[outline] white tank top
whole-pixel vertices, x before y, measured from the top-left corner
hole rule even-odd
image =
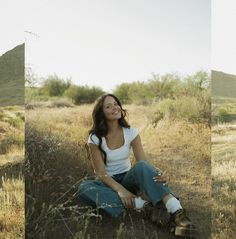
[[[127,128],[123,127],[124,140],[124,144],[120,147],[116,149],[109,149],[107,145],[105,137],[102,137],[102,146],[101,144],[102,149],[106,152],[107,156],[106,166],[105,164],[106,173],[111,176],[118,174],[123,173],[127,171],[131,168],[130,155],[131,143],[138,134],[138,129],[134,128]],[[99,140],[97,136],[95,135],[91,135],[91,133],[88,139],[88,143],[99,145]]]

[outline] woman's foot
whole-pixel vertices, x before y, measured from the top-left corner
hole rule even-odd
[[[154,223],[159,226],[167,226],[169,222],[170,218],[170,214],[167,211],[165,206],[161,201],[160,203],[156,203],[158,204],[154,206],[150,203],[146,204],[144,207],[145,214],[147,218],[148,218]]]
[[[187,238],[197,238],[197,232],[196,228],[193,223],[188,217],[186,214],[186,212],[184,209],[180,209],[173,214],[171,214],[170,223],[171,227],[171,231],[175,233],[173,234],[176,236]]]

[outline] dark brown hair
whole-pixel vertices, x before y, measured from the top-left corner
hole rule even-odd
[[[97,136],[99,140],[99,144],[98,146],[104,157],[104,162],[106,165],[106,160],[107,156],[105,151],[103,150],[101,146],[102,144],[102,137],[105,137],[108,133],[108,127],[107,123],[106,118],[103,111],[103,106],[105,98],[109,96],[114,98],[118,105],[120,106],[121,110],[121,117],[118,121],[118,122],[121,127],[130,128],[130,126],[126,120],[125,118],[127,115],[127,110],[123,109],[120,101],[115,95],[108,93],[110,94],[106,94],[99,97],[96,102],[92,113],[93,124],[91,129],[89,130],[89,134]]]

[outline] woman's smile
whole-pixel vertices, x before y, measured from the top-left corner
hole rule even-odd
[[[116,114],[120,113],[120,110],[117,110],[111,114],[118,115]]]

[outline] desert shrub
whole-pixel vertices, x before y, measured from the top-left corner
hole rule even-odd
[[[113,94],[114,94],[119,98],[123,105],[124,104],[128,104],[132,102],[131,97],[130,99],[130,94],[129,92],[131,85],[130,83],[123,83],[119,85],[114,89]]]
[[[194,123],[206,121],[208,120],[207,118],[210,113],[210,105],[209,107],[205,106],[207,105],[205,101],[201,101],[199,100],[195,97],[190,97],[186,96],[175,100],[171,99],[166,99],[157,104],[156,109],[153,114],[151,118],[152,123],[155,124],[160,120],[166,117],[172,119],[184,119]]]
[[[82,86],[72,85],[65,91],[64,95],[72,100],[74,104],[78,104],[77,105],[85,103],[93,103],[97,98],[103,94],[104,94],[104,92],[101,88],[97,87]]]
[[[162,100],[168,98],[174,98],[175,96],[178,92],[178,90],[182,83],[179,76],[174,74],[166,74],[162,76],[161,76],[154,74],[153,73],[152,79],[151,79],[147,82],[149,87],[150,91],[153,92],[155,99]]]
[[[130,98],[132,102],[133,103],[137,105],[146,105],[151,103],[154,97],[154,95],[152,91],[150,89],[149,85],[144,82],[139,82],[139,81],[131,84],[129,91]]]
[[[157,101],[162,100],[166,98],[173,98],[176,93],[177,88],[181,82],[178,76],[173,74],[168,74],[161,76],[153,74],[152,78],[147,81],[148,82],[143,82],[139,81],[130,83],[123,83],[119,85],[114,89],[113,93],[119,97],[123,103],[133,103],[139,105],[146,105],[152,103],[153,101]]]
[[[26,103],[33,101],[46,101],[50,99],[50,96],[49,96],[47,91],[44,88],[40,87],[26,87],[25,90],[25,99]]]
[[[58,211],[64,203],[74,199],[80,181],[86,176],[93,175],[92,169],[89,162],[89,155],[84,144],[77,142],[69,142],[58,137],[49,132],[38,131],[35,127],[26,123],[26,140],[25,145],[26,149],[26,163],[25,172],[26,182],[25,186],[26,198],[26,225],[28,238],[35,238],[43,233],[47,225],[55,222],[53,221],[58,215]]]
[[[199,93],[207,89],[210,89],[210,78],[208,73],[204,71],[200,71],[188,76],[183,79],[183,87],[182,85],[184,92],[182,92],[186,95],[191,96],[195,96],[195,97],[199,95]]]
[[[210,127],[211,121],[211,94],[210,89],[204,89],[197,95],[197,99],[200,103],[201,108],[200,109],[200,115],[208,124]]]
[[[204,94],[209,91],[210,85],[210,78],[208,72],[201,71],[191,75],[185,77],[181,77],[176,74],[166,74],[161,76],[159,75],[153,74],[151,78],[147,81],[139,81],[128,83],[123,83],[119,85],[114,89],[113,93],[119,97],[123,103],[127,104],[132,103],[139,105],[145,105],[161,101],[165,99],[177,99],[183,97],[194,97],[198,98]]]
[[[51,75],[45,80],[44,81],[42,85],[42,88],[46,95],[49,95],[50,97],[57,96],[62,96],[65,91],[65,90],[69,88],[71,84],[71,81],[69,80],[64,81],[66,80],[60,78],[56,75]]]
[[[25,97],[26,101],[30,101],[37,97],[39,94],[39,88],[35,87],[25,87]]]

